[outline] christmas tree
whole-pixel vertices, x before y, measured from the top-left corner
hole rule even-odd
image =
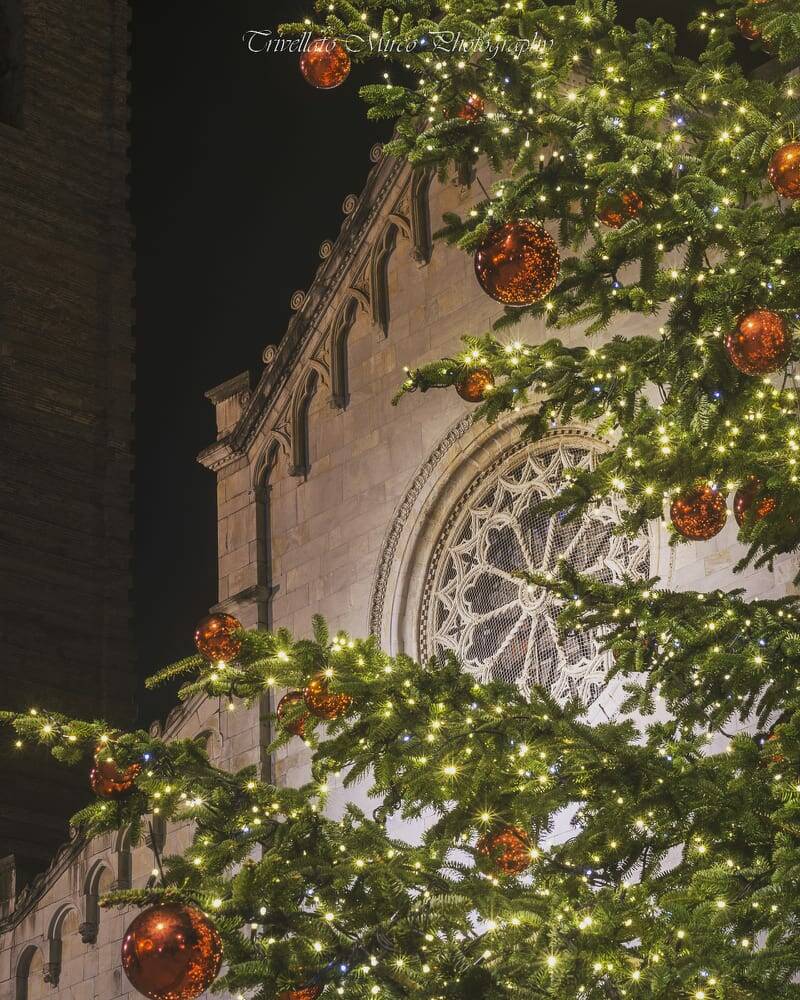
[[[627,700],[616,718],[592,727],[580,700],[560,704],[539,688],[527,699],[504,683],[477,684],[451,658],[425,664],[383,654],[374,641],[330,635],[318,619],[313,640],[239,629],[235,620],[215,617],[201,629],[197,654],[155,676],[152,683],[184,677],[181,695],[253,700],[269,690],[291,690],[278,707],[279,742],[304,738],[313,756],[313,782],[300,789],[270,787],[251,769],[232,775],[213,766],[197,741],[165,742],[43,712],[6,716],[20,744],[42,743],[67,764],[95,751],[95,802],[75,818],[90,835],[131,823],[135,836],[149,813],[194,823],[194,841],[183,855],[159,859],[152,886],[109,894],[104,903],[149,906],[127,934],[122,959],[132,982],[150,997],[198,996],[221,970],[216,986],[256,998],[526,998],[751,998],[800,996],[800,601],[746,601],[740,593],[671,593],[651,581],[610,585],[580,577],[565,563],[557,577],[528,579],[561,600],[564,635],[594,629],[626,682]],[[529,404],[525,434],[534,440],[573,417],[609,436],[611,445],[592,470],[577,474],[547,508],[573,519],[611,492],[624,497],[628,532],[669,511],[675,541],[711,539],[725,525],[729,492],[749,563],[767,564],[800,542],[798,397],[791,371],[800,287],[800,149],[793,132],[800,105],[788,68],[800,55],[800,17],[794,0],[723,0],[691,26],[705,41],[698,60],[676,54],[675,28],[663,21],[620,27],[611,0],[555,6],[536,0],[364,1],[324,0],[319,20],[286,27],[322,38],[304,57],[304,74],[316,87],[334,87],[350,70],[344,39],[373,38],[352,57],[381,59],[387,80],[363,90],[372,116],[398,121],[389,152],[462,180],[490,169],[498,180],[466,218],[447,217],[443,237],[474,255],[477,279],[507,310],[492,332],[469,331],[462,354],[410,371],[400,394],[454,386],[487,420]],[[368,783],[375,808],[331,819],[324,807],[330,776]],[[510,327],[531,316],[552,328],[577,327],[597,336],[594,348],[515,340]],[[773,54],[775,73],[753,77],[741,71],[734,42],[742,35]],[[631,314],[660,317],[659,337],[605,336],[617,318]],[[154,952],[152,911],[168,940]],[[193,944],[175,956],[174,935]],[[413,821],[421,836],[404,835],[403,821]]]

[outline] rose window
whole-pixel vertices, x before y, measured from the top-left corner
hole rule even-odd
[[[420,622],[420,648],[430,656],[451,650],[480,681],[495,679],[513,683],[527,696],[535,684],[543,686],[560,701],[576,695],[589,704],[601,693],[610,658],[599,650],[596,633],[587,633],[561,638],[556,627],[559,601],[540,588],[532,588],[514,576],[515,571],[549,571],[564,557],[574,569],[608,583],[618,581],[625,575],[646,579],[650,570],[650,544],[645,534],[632,538],[613,533],[621,521],[622,502],[615,496],[595,506],[580,520],[566,522],[563,516],[537,513],[537,504],[556,495],[563,484],[566,470],[592,468],[600,446],[589,438],[573,438],[544,442],[537,448],[515,446],[475,480],[450,515],[435,548],[427,578]]]

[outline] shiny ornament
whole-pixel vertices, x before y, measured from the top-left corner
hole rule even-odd
[[[637,192],[627,189],[620,194],[612,193],[607,193],[601,198],[598,208],[598,220],[611,229],[618,229],[627,222],[637,218],[644,207],[644,202]]]
[[[736,19],[736,25],[743,38],[749,41],[759,41],[762,37],[762,33],[748,17],[740,17]]]
[[[324,674],[317,674],[310,680],[303,693],[305,702],[311,714],[317,718],[329,721],[335,720],[346,714],[352,704],[352,698],[344,694],[331,694],[329,688],[329,682]]]
[[[761,481],[755,476],[749,478],[735,493],[733,503],[733,510],[736,521],[739,527],[743,527],[746,521],[758,522],[773,512],[777,505],[776,499],[768,495],[758,497],[761,490]]]
[[[785,198],[796,199],[800,198],[800,142],[790,142],[777,150],[771,160],[768,170],[768,178],[771,184],[778,194]]]
[[[785,366],[791,349],[791,338],[784,319],[778,314],[769,310],[759,309],[748,313],[740,318],[735,329],[728,334],[725,340],[725,346],[729,359],[735,368],[746,375],[762,375],[776,372]]]
[[[280,724],[290,733],[301,738],[305,735],[305,727],[309,717],[308,711],[301,714],[293,712],[290,720],[285,718],[292,708],[300,703],[305,704],[305,699],[303,691],[291,691],[281,698],[276,710],[276,715]]]
[[[108,747],[97,747],[94,764],[89,780],[90,786],[95,795],[107,799],[119,799],[130,793],[135,788],[135,780],[141,769],[140,764],[132,764],[123,771],[118,768]]]
[[[685,538],[695,541],[707,540],[718,534],[726,524],[727,510],[725,498],[720,492],[708,486],[701,486],[682,495],[672,502],[670,513],[672,522],[676,531]]]
[[[560,255],[555,241],[540,224],[525,219],[504,224],[491,231],[475,253],[474,262],[476,276],[483,290],[496,301],[513,306],[526,306],[540,300],[550,293],[557,283],[560,267]]]
[[[318,985],[311,985],[296,990],[284,991],[277,995],[276,1000],[317,1000],[321,995],[323,991],[323,987]]]
[[[319,38],[312,41],[300,58],[300,68],[303,76],[308,83],[319,89],[332,89],[341,85],[349,76],[351,65],[349,54],[343,46],[333,39]]]
[[[241,648],[241,640],[235,637],[234,633],[242,628],[241,623],[233,616],[225,613],[211,614],[198,624],[195,634],[195,642],[198,652],[209,661],[217,661],[228,662],[236,658]]]
[[[478,94],[472,94],[456,113],[457,117],[465,121],[473,123],[482,119],[485,113],[485,101]]]
[[[479,368],[469,372],[456,383],[455,387],[459,396],[467,402],[476,403],[483,401],[486,391],[494,385],[494,379],[492,371],[486,368]]]
[[[527,832],[519,826],[502,826],[479,837],[476,846],[477,852],[490,860],[493,865],[505,874],[510,876],[522,874],[531,865],[531,844]]]
[[[192,1000],[204,992],[217,977],[222,963],[222,942],[212,923],[197,908],[175,904],[161,904],[149,908],[140,913],[129,926],[124,936],[122,946],[122,966],[130,982],[136,990],[153,1000]]]

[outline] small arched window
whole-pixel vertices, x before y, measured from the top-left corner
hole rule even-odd
[[[373,319],[375,323],[385,336],[388,336],[390,319],[389,270],[389,262],[396,247],[399,229],[397,225],[393,222],[387,226],[382,238],[376,245],[373,251],[371,266],[371,296]]]
[[[16,971],[15,1000],[39,1000],[44,995],[43,970],[43,960],[41,951],[34,944],[24,949],[17,962]]]
[[[319,377],[317,372],[312,369],[306,376],[296,392],[293,402],[292,413],[292,467],[290,471],[291,476],[307,477],[310,471],[309,409],[318,385]]]
[[[350,332],[356,320],[358,311],[358,302],[353,298],[348,298],[339,311],[334,322],[331,337],[331,397],[334,408],[345,409],[349,402],[349,370],[348,343]]]
[[[271,629],[271,602],[273,594],[273,563],[271,500],[271,479],[280,454],[280,445],[273,439],[268,445],[256,474],[255,485],[257,548],[257,584],[259,592],[258,605],[258,617],[259,627]]]
[[[0,0],[0,121],[15,126],[22,126],[22,90],[23,64],[23,32],[24,26],[22,6],[22,0]]]

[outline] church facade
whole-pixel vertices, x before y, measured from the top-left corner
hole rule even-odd
[[[607,663],[592,640],[557,642],[552,604],[512,576],[516,569],[547,569],[562,555],[583,570],[612,581],[624,573],[661,577],[663,587],[708,590],[744,586],[752,597],[789,594],[796,561],[734,577],[731,568],[742,554],[732,524],[708,544],[670,547],[665,523],[655,523],[636,540],[614,534],[621,510],[613,498],[573,525],[537,514],[535,501],[558,490],[565,467],[590,464],[608,444],[585,426],[556,427],[541,443],[524,444],[520,437],[521,411],[491,425],[473,421],[471,410],[452,390],[407,397],[394,407],[391,399],[404,379],[404,368],[461,351],[460,336],[486,331],[501,309],[481,292],[466,254],[432,242],[444,211],[466,212],[479,194],[475,186],[439,182],[379,154],[361,198],[347,200],[342,231],[334,244],[321,247],[322,262],[310,291],[295,297],[296,312],[279,347],[265,350],[263,372],[255,385],[243,374],[207,393],[216,411],[218,435],[199,459],[218,480],[219,605],[249,628],[282,627],[307,635],[314,613],[325,615],[332,629],[377,636],[386,650],[423,658],[451,648],[477,677],[503,677],[524,689],[541,682],[561,696],[578,691],[598,719],[614,712],[618,691],[602,682]],[[8,899],[0,929],[0,1000],[32,1000],[52,996],[81,1000],[133,997],[119,965],[119,944],[130,914],[97,910],[97,895],[110,885],[142,885],[154,866],[149,849],[130,846],[124,836],[67,846],[43,879],[15,903]],[[270,759],[265,755],[277,693],[248,709],[198,698],[173,711],[163,735],[206,735],[214,759],[233,769],[255,762],[276,783],[300,783],[309,776],[306,747],[297,739]],[[169,851],[179,849],[189,831],[155,824]],[[534,340],[547,336],[539,324],[528,320],[508,337]],[[642,333],[643,320],[636,316],[615,324],[613,334]],[[331,788],[331,810],[341,809],[344,791]],[[585,340],[581,330],[563,335],[573,344]]]

